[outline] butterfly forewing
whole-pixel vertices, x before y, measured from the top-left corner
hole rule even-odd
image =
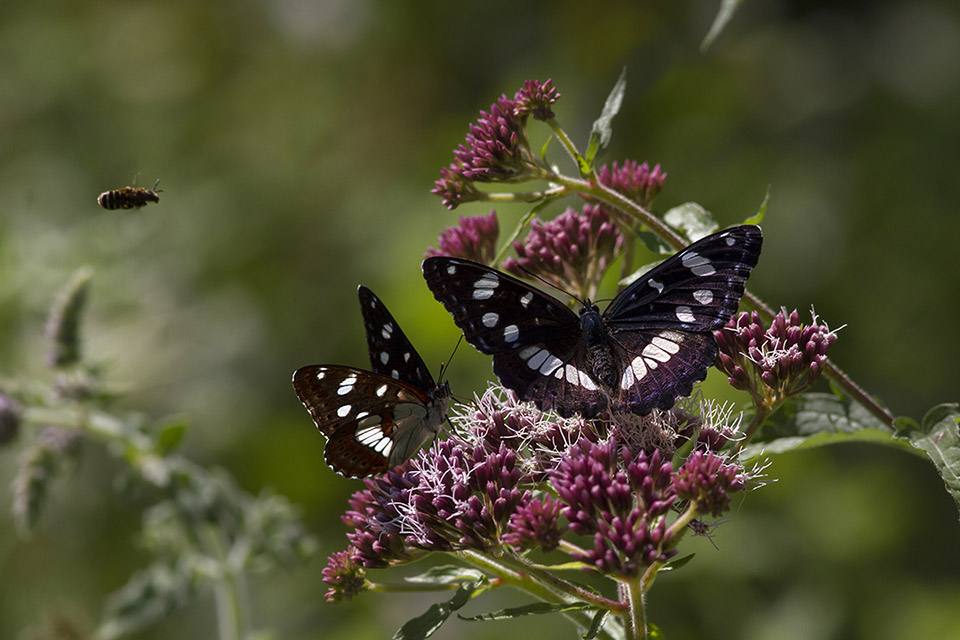
[[[422,389],[433,389],[436,385],[433,378],[421,357],[414,348],[384,304],[369,288],[361,285],[357,288],[365,326],[372,370],[377,373],[403,381]]]
[[[708,331],[716,329],[725,324],[737,309],[750,271],[757,263],[762,243],[762,234],[759,226],[745,225],[726,230],[699,240],[643,275],[617,296],[604,313],[604,322],[609,327],[618,326],[635,330],[649,328],[673,328],[688,331]]]
[[[423,273],[429,288],[451,314],[467,341],[483,353],[495,355],[514,352],[521,346],[554,340],[567,341],[575,340],[579,332],[578,317],[566,305],[519,280],[482,264],[463,259],[444,257],[430,257],[422,263]]]

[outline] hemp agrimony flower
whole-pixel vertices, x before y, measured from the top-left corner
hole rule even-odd
[[[595,299],[602,277],[611,264],[621,253],[623,246],[623,238],[619,229],[602,207],[586,203],[580,212],[570,208],[553,220],[545,222],[535,219],[531,225],[531,230],[523,243],[514,242],[517,258],[509,258],[503,263],[504,270],[522,277],[537,276],[559,288],[575,295],[581,299]]]
[[[458,227],[447,227],[438,238],[438,249],[428,248],[425,257],[436,256],[440,255],[463,258],[489,265],[495,257],[499,228],[495,210],[486,216],[460,217]]]
[[[837,340],[836,332],[819,323],[816,314],[812,312],[812,324],[802,324],[795,309],[788,314],[784,308],[776,314],[768,329],[764,327],[757,312],[742,313],[731,318],[725,327],[714,332],[719,349],[717,367],[728,375],[730,384],[735,388],[749,391],[755,400],[770,409],[787,398],[809,389],[818,380],[827,359],[826,352]]]
[[[615,160],[611,166],[604,165],[597,170],[597,179],[600,183],[617,191],[646,208],[650,206],[662,189],[667,175],[657,163],[651,170],[647,162],[639,164],[635,161],[628,159],[620,167]]]

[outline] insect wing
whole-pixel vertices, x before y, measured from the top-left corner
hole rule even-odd
[[[603,313],[604,323],[612,333],[617,331],[651,329],[674,329],[699,332],[710,331],[723,326],[737,309],[749,274],[758,261],[762,244],[762,233],[759,226],[743,225],[708,236],[694,243],[646,273],[620,293]]]
[[[558,342],[562,344],[575,341],[579,333],[578,317],[560,301],[504,273],[476,262],[450,257],[439,256],[427,258],[422,265],[423,274],[429,288],[452,316],[467,341],[483,353],[495,355],[513,352],[535,344]]]
[[[318,429],[328,439],[323,457],[330,467],[347,477],[360,477],[382,472],[407,460],[440,429],[446,407],[445,393],[437,401],[407,383],[367,371],[341,366],[310,365],[299,369],[293,374],[293,385],[299,398],[312,417]]]
[[[437,385],[424,362],[381,300],[367,287],[359,285],[358,292],[367,338],[372,371],[376,373],[402,381],[421,389],[432,389]]]

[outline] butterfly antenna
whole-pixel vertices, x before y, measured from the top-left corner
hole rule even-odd
[[[458,341],[446,362],[442,362],[441,365],[438,377],[438,381],[442,381],[444,374],[448,367],[450,362],[458,349],[463,339],[462,333]]]
[[[550,282],[538,275],[532,272],[518,263],[517,267],[529,276],[529,277],[539,281],[544,284],[563,293],[579,303],[583,306],[586,306],[586,302],[574,294]]]

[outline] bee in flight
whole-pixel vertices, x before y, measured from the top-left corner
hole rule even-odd
[[[103,193],[98,197],[97,201],[100,206],[108,210],[125,209],[137,209],[144,206],[150,202],[159,202],[159,198],[158,193],[163,192],[157,188],[159,182],[159,178],[155,184],[153,189],[147,189],[139,187],[129,186],[114,190],[107,191]]]

